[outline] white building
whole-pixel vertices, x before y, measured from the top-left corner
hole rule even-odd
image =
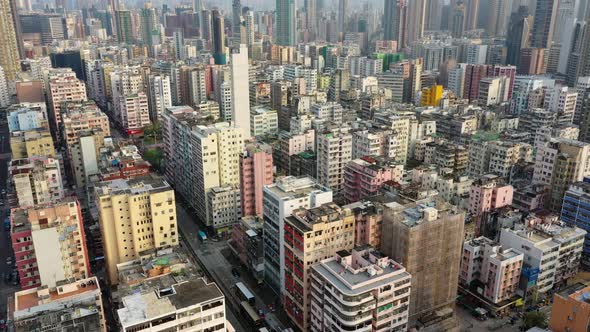
[[[113,112],[115,119],[121,119],[121,101],[131,95],[134,95],[144,91],[144,82],[140,67],[138,65],[133,67],[126,67],[110,72],[110,82]]]
[[[220,114],[223,120],[227,122],[233,121],[232,98],[231,86],[230,82],[225,81],[220,86]]]
[[[466,62],[469,64],[485,64],[486,62],[488,45],[483,45],[473,44],[467,46],[467,53]]]
[[[576,110],[576,105],[578,97],[578,93],[573,89],[560,86],[553,89],[547,89],[545,93],[544,105],[546,109],[555,113],[556,113],[556,119],[558,124],[571,124],[573,120]]]
[[[343,107],[339,103],[335,102],[325,102],[327,103],[315,104],[311,105],[311,112],[316,119],[332,122],[336,124],[341,124],[342,122]]]
[[[317,156],[317,180],[323,185],[329,188],[337,194],[344,189],[344,170],[347,163],[352,160],[352,135],[348,128],[340,128],[316,136],[317,144],[316,154]]]
[[[550,224],[546,225],[541,225],[537,228],[533,229],[531,228],[519,230],[515,230],[506,228],[501,231],[499,243],[503,248],[512,248],[521,252],[524,254],[524,266],[533,269],[539,269],[539,275],[536,283],[539,292],[544,293],[552,289],[556,283],[563,282],[568,277],[576,273],[579,268],[585,235],[587,231],[577,228],[563,227],[556,224]]]
[[[117,314],[120,325],[120,330],[124,332],[145,332],[165,329],[172,330],[216,331],[223,332],[227,331],[226,324],[225,301],[224,296],[215,283],[206,283],[203,278],[194,280],[182,281],[164,288],[152,289],[145,291],[140,290],[134,294],[123,297],[122,301],[123,307],[117,310]]]
[[[139,92],[139,93],[119,98],[119,122],[122,127],[128,131],[139,130],[150,124],[150,115],[147,95],[143,92]]]
[[[232,115],[232,120],[235,126],[242,129],[246,140],[250,137],[251,132],[250,123],[250,115],[249,76],[248,49],[246,45],[241,44],[239,50],[233,50],[231,54],[231,93]]]
[[[167,108],[172,106],[170,80],[169,76],[151,75],[148,79],[148,96],[149,116],[152,121],[157,120],[164,111]]]
[[[207,194],[207,203],[208,219],[211,225],[219,232],[229,232],[234,224],[238,222],[242,215],[241,211],[240,186],[231,184],[221,187],[213,187]]]
[[[323,260],[312,266],[311,289],[311,332],[329,331],[404,331],[408,330],[409,304],[411,285],[411,275],[398,263],[371,248],[358,248],[351,251],[341,251],[334,257]]]
[[[251,135],[255,137],[260,136],[278,134],[278,115],[276,111],[269,109],[265,107],[256,107],[251,111],[250,118],[250,123]]]
[[[290,176],[281,178],[271,185],[264,187],[263,192],[264,241],[265,275],[266,282],[278,293],[282,294],[284,291],[285,279],[285,263],[284,222],[285,218],[291,216],[292,212],[299,208],[314,208],[326,203],[332,202],[332,191],[322,186],[311,178],[307,177],[298,178]]]

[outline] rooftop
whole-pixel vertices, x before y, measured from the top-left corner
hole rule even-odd
[[[312,267],[312,268],[332,285],[337,288],[340,293],[350,296],[366,293],[374,289],[403,279],[410,278],[410,273],[408,273],[402,265],[392,260],[369,247],[362,248],[354,248],[351,254],[347,251],[339,251],[335,257],[324,260]]]
[[[414,202],[410,202],[404,199],[399,199],[393,202],[384,204],[395,213],[395,219],[409,227],[414,227],[427,222],[431,222],[443,218],[444,216],[455,215],[462,213],[462,210],[434,196],[432,196],[425,199]]]
[[[208,301],[225,298],[215,283],[205,283],[204,279],[200,278],[169,285],[165,288],[152,289],[145,291],[140,290],[133,294],[122,298],[123,308],[117,310],[117,314],[120,322],[123,327],[127,327],[156,318],[163,315],[175,312],[182,309]]]
[[[270,191],[275,196],[283,200],[289,200],[301,197],[304,197],[314,192],[329,192],[330,190],[322,186],[310,177],[300,177],[288,176],[276,180],[275,183],[265,187],[265,190]]]
[[[115,195],[128,194],[135,195],[148,192],[151,193],[162,192],[172,190],[168,183],[160,177],[154,174],[147,175],[130,179],[118,179],[99,183],[95,186],[98,196],[107,195]]]
[[[56,311],[82,302],[86,303],[86,299],[92,299],[92,302],[96,302],[95,297],[101,294],[97,277],[92,277],[87,279],[71,282],[65,281],[58,283],[56,289],[49,289],[45,286],[34,289],[20,291],[15,293],[14,300],[14,318],[17,319],[41,314],[48,311]],[[94,308],[88,307],[88,311]]]

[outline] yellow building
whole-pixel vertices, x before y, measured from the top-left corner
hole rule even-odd
[[[117,264],[135,260],[148,250],[159,249],[178,245],[178,237],[174,190],[161,178],[153,174],[127,180],[121,179],[99,183],[95,188],[96,204],[99,214],[107,272],[111,284],[118,284]]]
[[[442,97],[443,90],[443,86],[441,85],[436,85],[429,88],[422,88],[421,106],[438,106]]]
[[[10,143],[13,159],[19,159],[28,158],[34,156],[46,156],[55,157],[55,149],[52,137],[49,131],[45,129],[33,129],[35,130],[23,131],[16,131],[11,133],[10,139]]]
[[[328,89],[330,85],[331,80],[331,76],[329,75],[318,75],[318,89],[323,90]]]
[[[16,6],[12,6],[13,2],[8,0],[0,0],[0,66],[3,70],[7,80],[13,80],[20,71],[20,67],[18,47],[18,41],[14,27],[13,18],[19,16],[12,12],[16,10]]]

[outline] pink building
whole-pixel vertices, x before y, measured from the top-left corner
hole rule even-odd
[[[483,287],[477,287],[479,294],[489,301],[496,304],[510,299],[515,295],[518,288],[524,256],[523,254],[513,249],[504,249],[497,243],[485,237],[480,237],[464,243],[459,280],[462,285],[468,287],[475,281],[481,283]]]
[[[240,157],[240,190],[242,202],[242,216],[257,216],[262,215],[262,198],[263,186],[273,184],[273,166],[272,147],[267,144],[248,144],[245,150]]]
[[[504,183],[502,178],[494,175],[485,175],[472,184],[469,197],[469,213],[474,216],[480,216],[484,213],[512,204],[513,196],[513,187]]]
[[[386,161],[381,161],[371,157],[363,157],[363,158],[352,160],[344,167],[344,196],[348,202],[355,202],[370,196],[377,194],[385,182],[395,179],[399,165],[391,164]]]
[[[69,197],[55,203],[39,205],[26,209],[19,208],[11,210],[11,236],[15,257],[15,263],[19,276],[22,289],[29,289],[41,286],[55,287],[59,281],[71,279],[83,279],[89,277],[91,273],[81,210],[79,202],[75,198]]]
[[[367,245],[369,245],[375,248],[380,248],[381,244],[382,223],[383,217],[383,209],[379,203],[368,201],[362,201],[343,206],[343,208],[347,208],[351,210],[355,217],[355,229],[354,236],[355,234],[354,246],[357,247]]]

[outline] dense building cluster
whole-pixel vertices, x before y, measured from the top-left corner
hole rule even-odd
[[[0,255],[0,270],[9,293],[0,292],[0,330],[19,331],[414,331],[455,331],[483,327],[465,326],[464,312],[484,319],[545,310],[552,299],[551,317],[536,325],[556,331],[589,331],[590,289],[574,282],[585,278],[579,272],[590,267],[590,0],[361,0],[307,0],[231,1],[230,5],[214,1],[166,2],[0,0],[0,164],[0,195],[7,246]]]

